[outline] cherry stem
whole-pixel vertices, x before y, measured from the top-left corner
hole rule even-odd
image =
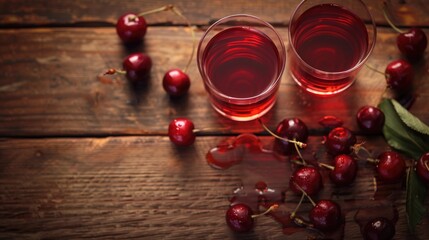
[[[424,164],[424,165],[429,172],[429,161],[426,161]]]
[[[183,71],[185,73],[187,72],[189,67],[191,63],[195,52],[196,38],[194,28],[188,18],[187,18],[181,13],[177,7],[173,6],[172,6],[171,10],[177,15],[180,17],[185,20],[188,26],[191,30],[192,42],[193,40],[192,47],[192,51],[189,59]]]
[[[296,143],[294,143],[294,146],[303,164],[306,165],[306,162],[301,154],[300,149],[299,151],[298,147]],[[296,142],[296,139],[295,138],[292,140]]]
[[[399,33],[404,33],[404,31],[395,26],[387,14],[387,3],[385,0],[383,3],[383,14],[385,18],[388,23],[393,29]]]
[[[216,131],[227,131],[231,129],[230,127],[227,127],[223,128],[207,128],[193,129],[192,132],[195,133],[209,132]]]
[[[117,73],[120,74],[124,74],[125,76],[126,72],[127,71],[122,70],[118,70],[113,68],[109,69],[103,74],[106,75],[112,75]]]
[[[192,40],[193,42],[192,47],[192,51],[189,59],[183,71],[185,73],[187,72],[189,67],[192,62],[193,57],[195,52],[196,41],[195,30],[194,32],[194,27],[191,23],[188,18],[184,16],[180,10],[175,6],[173,4],[169,4],[162,7],[151,10],[138,14],[137,16],[142,16],[159,12],[166,11],[171,11],[186,21],[186,23],[191,30]]]
[[[295,182],[293,182],[296,187],[307,197],[313,206],[313,207],[316,206],[315,202],[313,200],[300,186]]]
[[[364,147],[363,146],[365,142],[360,143],[356,144],[352,147],[354,153],[358,158],[363,159],[369,162],[377,164],[379,161],[380,160],[376,159],[373,158],[371,153]],[[368,156],[364,157],[363,157],[359,154],[361,150],[362,151]]]
[[[334,170],[334,166],[329,165],[324,163],[319,163],[319,166],[324,167],[331,170]]]
[[[290,217],[291,219],[295,218],[296,213],[301,205],[303,200],[305,196],[303,192],[303,194],[301,196],[300,200],[298,204],[294,210],[291,214]]]
[[[267,210],[266,209],[263,213],[251,215],[251,218],[256,218],[267,214],[272,211],[276,210],[279,206],[278,204],[275,204],[271,205]]]
[[[301,148],[305,148],[307,145],[308,144],[304,143],[294,140],[296,139],[292,140],[285,138],[283,138],[277,135],[265,126],[259,118],[258,120],[259,122],[264,129],[265,130],[273,136],[278,139],[284,141],[288,142],[293,143]]]
[[[166,11],[173,9],[175,7],[171,4],[163,6],[162,7],[147,11],[137,14],[137,16],[143,16],[159,12]]]
[[[386,79],[387,77],[388,79],[389,75],[381,71],[370,65],[366,63],[365,62],[365,66],[373,71],[383,75],[383,77],[384,75]]]

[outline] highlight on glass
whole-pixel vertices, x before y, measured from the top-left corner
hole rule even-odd
[[[263,115],[271,109],[275,103],[282,74],[285,68],[286,52],[284,44],[280,36],[270,24],[252,15],[238,14],[222,18],[209,27],[200,41],[197,52],[198,67],[211,103],[214,109],[225,117],[238,121],[246,121],[255,119]]]

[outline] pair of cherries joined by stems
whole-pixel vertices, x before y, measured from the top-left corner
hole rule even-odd
[[[398,59],[391,62],[387,65],[384,72],[379,71],[367,65],[371,69],[384,75],[386,80],[387,87],[394,91],[400,98],[411,90],[414,77],[414,71],[412,65],[408,62],[415,62],[421,59],[424,55],[427,45],[427,37],[422,29],[415,27],[412,28],[407,31],[404,31],[395,26],[390,19],[387,12],[387,3],[384,2],[383,12],[386,19],[390,26],[399,33],[396,39],[397,46],[402,54],[408,61],[404,59]]]
[[[138,14],[128,13],[121,16],[118,20],[116,26],[116,32],[125,45],[134,44],[142,42],[147,30],[148,26],[144,16],[150,14],[165,11],[171,11],[186,21],[191,30],[193,41],[192,52],[184,70],[175,68],[167,71],[163,78],[162,85],[165,91],[172,97],[179,97],[184,95],[188,92],[191,83],[189,77],[186,73],[194,55],[195,43],[195,37],[193,28],[187,18],[173,5],[166,5],[166,6]],[[152,66],[152,60],[148,55],[139,52],[128,55],[123,61],[123,70],[110,69],[104,74],[114,74],[116,73],[125,74],[128,80],[132,83],[137,84],[146,82]]]

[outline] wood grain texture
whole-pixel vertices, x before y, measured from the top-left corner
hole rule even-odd
[[[259,165],[257,169],[246,170],[244,162],[227,170],[216,170],[208,166],[205,160],[205,153],[225,137],[199,137],[192,148],[177,148],[170,143],[167,137],[131,137],[44,139],[2,139],[0,143],[0,239],[71,239],[80,238],[103,239],[232,239],[236,237],[227,227],[224,221],[224,215],[229,203],[227,199],[233,195],[232,191],[241,185],[249,189],[254,183],[242,179],[251,179],[245,174],[258,174],[258,179],[266,181],[270,187],[277,186],[276,190],[286,188],[289,180],[290,168],[289,162],[269,161]],[[428,233],[429,218],[425,217],[422,225],[417,228],[417,238],[408,234],[404,209],[405,192],[401,184],[378,185],[379,194],[385,196],[385,201],[373,201],[373,185],[374,167],[361,161],[357,181],[352,187],[334,188],[327,178],[328,171],[323,170],[324,188],[316,198],[333,198],[341,204],[346,217],[345,239],[361,239],[358,226],[353,219],[358,208],[378,207],[383,208],[394,202],[399,212],[399,221],[396,227],[396,239],[425,239]],[[285,239],[278,223],[269,217],[263,217],[258,220],[254,233],[239,235],[240,239]],[[366,146],[375,155],[389,148],[381,137],[358,139],[367,141]],[[313,152],[323,150],[320,137],[311,137],[308,142],[310,147],[303,152],[305,158],[310,158]],[[296,195],[286,194],[285,210],[291,211],[299,199]],[[302,240],[307,236],[311,236],[311,232],[301,231],[291,237]],[[262,137],[262,145],[269,149],[272,142],[272,137]],[[306,202],[301,209],[301,214],[305,217],[310,205]],[[320,161],[329,162],[331,157],[319,153]],[[274,173],[273,166],[282,166],[278,172]],[[284,174],[282,178],[272,178],[279,174]]]
[[[35,0],[30,2],[23,0],[12,1],[0,0],[0,25],[7,26],[67,25],[88,26],[111,26],[116,24],[117,18],[127,12],[142,12],[173,3],[172,1],[160,0],[150,0],[144,1],[132,0],[122,1],[118,0],[112,1],[103,0],[87,1]],[[277,25],[286,25],[295,7],[299,4],[300,0],[287,0],[249,1],[241,0],[233,1],[223,0],[213,1],[208,4],[204,1],[185,0],[174,2],[194,24],[206,25],[218,19],[231,14],[244,13],[256,15],[267,21]],[[401,26],[429,26],[429,7],[426,0],[389,0],[389,11],[394,22]],[[149,25],[166,24],[187,24],[183,20],[169,13],[147,15]],[[381,25],[388,25],[381,11],[381,1],[364,0],[377,23]]]
[[[191,51],[192,39],[185,27],[151,27],[147,35],[144,44],[131,49],[124,48],[112,28],[69,28],[0,30],[0,130],[0,136],[66,136],[89,135],[93,136],[147,134],[166,134],[166,127],[171,119],[181,116],[186,116],[193,120],[197,128],[224,128],[229,126],[233,128],[222,132],[234,132],[253,131],[260,128],[255,121],[245,124],[233,122],[220,117],[210,106],[195,61],[190,65],[189,74],[192,80],[192,85],[188,95],[180,99],[170,99],[160,85],[164,74],[169,68],[184,67]],[[326,115],[334,115],[343,120],[347,126],[357,131],[355,120],[355,114],[362,105],[376,105],[383,94],[385,86],[384,76],[364,67],[354,85],[346,92],[333,97],[326,98],[310,95],[301,90],[291,79],[287,70],[283,75],[277,105],[266,117],[272,127],[286,117],[300,117],[316,132],[323,130],[317,120]],[[148,54],[154,62],[148,86],[131,87],[123,76],[114,76],[106,78],[98,78],[107,69],[113,67],[120,68],[124,57],[132,51],[142,51]],[[429,110],[425,101],[429,96],[429,67],[426,60],[429,56],[426,52],[425,60],[415,65],[416,73],[415,86],[416,100],[411,111],[425,122],[429,123]],[[367,63],[383,71],[389,61],[401,57],[394,43],[396,34],[389,30],[379,29],[376,47]],[[286,28],[279,28],[281,35],[286,36]],[[197,37],[201,37],[202,31],[197,31]]]

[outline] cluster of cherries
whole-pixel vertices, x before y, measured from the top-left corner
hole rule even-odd
[[[328,153],[334,157],[332,165],[315,162],[306,163],[302,158],[301,166],[294,171],[289,182],[289,189],[296,194],[304,194],[309,197],[317,194],[323,188],[322,177],[318,167],[330,168],[329,176],[331,181],[338,186],[347,186],[353,183],[357,175],[358,165],[352,153],[358,154],[363,147],[357,141],[355,134],[347,128],[342,126],[333,128],[329,133],[324,144]],[[305,123],[297,118],[285,119],[278,124],[275,133],[268,131],[276,137],[274,142],[273,149],[276,153],[288,156],[299,153],[297,142],[304,146],[308,138],[308,129]],[[385,151],[375,159],[368,157],[368,161],[374,163],[378,178],[385,183],[394,183],[402,180],[406,173],[406,162],[396,151]],[[342,219],[340,206],[333,201],[324,199],[315,203],[311,200],[313,207],[309,215],[311,226],[321,231],[332,231],[341,225]],[[233,231],[240,232],[246,232],[253,229],[255,216],[252,209],[244,203],[237,203],[230,206],[226,213],[226,222]],[[385,119],[385,115],[379,108],[371,106],[364,106],[357,112],[356,117],[358,125],[363,132],[369,134],[381,134]],[[194,143],[196,130],[192,121],[186,118],[177,118],[170,122],[168,133],[170,140],[178,146],[188,146]],[[395,233],[395,226],[393,222],[385,217],[371,219],[362,230],[365,239],[391,239]],[[425,153],[418,161],[416,166],[416,172],[421,180],[429,185],[429,153]]]
[[[184,15],[173,5],[166,5],[166,6],[149,11],[138,14],[128,13],[121,16],[118,20],[116,26],[116,30],[117,34],[124,44],[129,45],[138,44],[142,42],[147,30],[148,26],[144,16],[150,14],[163,11],[171,11],[183,18],[188,22],[189,27],[192,27]],[[123,70],[110,69],[104,74],[114,74],[116,73],[125,74],[128,80],[133,84],[139,84],[147,82],[152,66],[152,60],[148,55],[141,52],[129,54],[123,61]],[[162,85],[165,91],[172,97],[178,97],[186,94],[190,87],[190,79],[186,72],[192,60],[194,46],[188,63],[183,71],[176,68],[168,70],[163,77]],[[195,37],[192,29],[192,34],[195,43]]]
[[[397,46],[401,53],[408,60],[402,59],[398,59],[389,63],[386,68],[384,73],[380,72],[386,76],[387,87],[394,91],[398,99],[409,93],[412,87],[412,83],[414,78],[414,71],[410,62],[416,62],[422,58],[427,47],[427,38],[424,31],[420,28],[414,27],[406,31],[404,31],[396,27],[389,18],[387,14],[387,3],[385,3],[383,11],[386,19],[392,28],[399,33],[396,39]]]

